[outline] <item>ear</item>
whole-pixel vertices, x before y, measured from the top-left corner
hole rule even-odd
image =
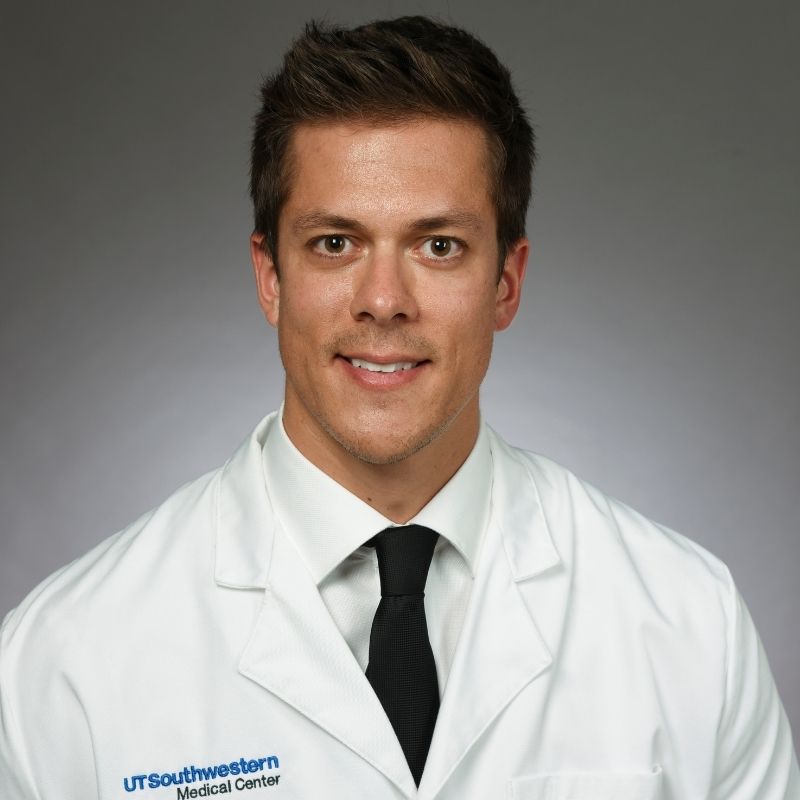
[[[500,331],[504,330],[511,324],[519,308],[530,246],[528,238],[522,238],[509,247],[497,288],[495,315],[495,330]]]
[[[279,313],[279,276],[273,258],[265,246],[265,238],[263,234],[253,233],[250,238],[250,249],[259,302],[265,316],[270,325],[277,328]]]

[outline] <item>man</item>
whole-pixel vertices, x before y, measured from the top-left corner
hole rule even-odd
[[[533,152],[532,134],[504,69],[488,49],[468,34],[423,18],[408,18],[344,30],[309,27],[265,86],[253,140],[252,187],[256,222],[251,247],[259,299],[268,322],[276,327],[287,380],[282,411],[266,418],[225,466],[183,488],[164,504],[45,582],[4,622],[0,655],[0,789],[3,800],[242,796],[309,798],[526,798],[616,800],[773,800],[800,797],[800,780],[789,729],[752,622],[723,564],[687,539],[655,525],[543,458],[511,448],[481,422],[477,394],[489,362],[493,333],[509,326],[519,305],[528,249],[524,228]]]

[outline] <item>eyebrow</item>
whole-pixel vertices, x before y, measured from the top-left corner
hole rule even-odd
[[[432,232],[438,229],[444,229],[450,227],[455,227],[473,230],[477,232],[482,232],[485,223],[481,217],[471,212],[459,210],[453,210],[440,215],[428,217],[424,217],[414,221],[410,226],[411,232]]]
[[[301,215],[292,222],[292,229],[294,233],[302,233],[308,230],[318,228],[341,229],[355,230],[361,233],[365,230],[363,225],[356,220],[331,213],[323,211],[313,211]]]
[[[471,229],[479,233],[484,229],[484,220],[478,215],[465,210],[453,209],[436,216],[424,217],[412,221],[408,228],[411,233],[432,232],[450,227]],[[292,230],[296,235],[315,228],[326,228],[336,230],[351,230],[361,233],[366,232],[366,227],[358,220],[320,210],[315,210],[298,216],[292,223]]]

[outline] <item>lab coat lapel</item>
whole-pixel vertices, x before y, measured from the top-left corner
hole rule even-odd
[[[359,665],[331,618],[312,579],[285,535],[276,531],[269,582],[263,606],[253,633],[240,662],[240,672],[263,686],[348,747],[385,775],[407,797],[414,796],[416,789],[401,748],[382,707]]]
[[[528,684],[547,671],[552,657],[533,619],[520,582],[560,566],[560,559],[550,536],[534,482],[527,468],[498,437],[492,434],[493,475],[492,510],[467,614],[443,697],[432,744],[420,786],[420,798],[434,798],[456,767],[495,719]]]
[[[270,426],[276,419],[275,413],[264,419],[222,470],[217,486],[215,579],[219,585],[235,589],[264,591],[264,599],[250,638],[239,660],[239,671],[296,709],[299,713],[335,737],[385,775],[408,798],[417,792],[401,748],[377,697],[330,616],[311,577],[294,547],[275,522],[263,475],[262,448]]]

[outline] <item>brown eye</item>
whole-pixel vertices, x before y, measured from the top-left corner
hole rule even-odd
[[[447,236],[435,236],[425,240],[421,248],[421,254],[430,261],[439,261],[443,263],[449,263],[461,256],[465,247],[464,243],[458,239]]]
[[[325,236],[323,244],[326,251],[331,254],[339,254],[343,252],[346,245],[346,241],[345,237],[336,235]]]
[[[431,240],[431,252],[437,256],[445,256],[449,254],[452,248],[452,244],[451,240],[443,237],[438,237]]]

